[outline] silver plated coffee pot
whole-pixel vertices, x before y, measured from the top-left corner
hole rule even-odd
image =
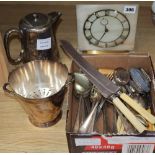
[[[31,13],[27,15],[19,21],[19,28],[12,28],[7,31],[4,36],[4,45],[6,52],[7,57],[10,63],[14,65],[16,65],[20,63],[25,63],[34,60],[38,60],[49,59],[47,60],[53,59],[55,60],[58,56],[58,54],[56,50],[56,42],[55,35],[54,30],[55,32],[54,26],[57,22],[62,13],[59,12],[52,12],[48,14],[36,13]],[[21,50],[18,58],[14,60],[11,56],[10,44],[12,36],[13,36],[17,35],[21,42]]]

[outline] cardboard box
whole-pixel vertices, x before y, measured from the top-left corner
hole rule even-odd
[[[73,87],[72,84],[69,88],[68,95],[68,108],[66,126],[66,133],[68,144],[69,152],[79,152],[77,153],[84,152],[127,152],[140,153],[155,152],[155,131],[146,131],[140,134],[138,134],[126,135],[113,133],[109,134],[102,134],[103,124],[101,119],[99,120],[98,125],[100,133],[97,132],[84,134],[76,133],[73,132],[73,128],[76,117],[77,110],[78,106],[78,104],[74,97],[73,92]],[[98,69],[99,68],[107,68],[114,69],[118,67],[123,67],[127,69],[133,67],[141,67],[145,69],[143,70],[146,70],[150,76],[152,81],[151,88],[151,94],[153,103],[151,107],[152,114],[155,114],[155,98],[154,71],[151,59],[149,55],[145,54],[133,54],[129,53],[131,54],[116,54],[94,55],[84,55],[84,58],[90,63]],[[75,63],[73,62],[71,66],[71,72],[77,72],[79,69]]]

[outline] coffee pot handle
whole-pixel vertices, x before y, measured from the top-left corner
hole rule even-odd
[[[52,24],[56,23],[62,14],[61,12],[55,12],[57,11],[49,13],[48,14],[49,18],[50,17]]]
[[[18,30],[20,29],[14,28],[12,29],[10,29],[5,33],[4,38],[4,45],[6,52],[7,57],[10,63],[14,65],[15,65],[19,64],[22,60],[22,56],[24,51],[22,50],[24,49],[22,49],[18,58],[14,59],[11,57],[10,50],[10,42],[11,36],[15,35],[19,36],[20,40],[22,37],[22,35],[20,31]]]

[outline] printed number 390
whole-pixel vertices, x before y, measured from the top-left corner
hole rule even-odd
[[[124,13],[128,13],[133,14],[136,12],[136,6],[125,6],[124,9]]]

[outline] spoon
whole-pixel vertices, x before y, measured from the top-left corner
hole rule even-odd
[[[102,95],[98,92],[96,88],[93,86],[90,93],[90,99],[92,102],[92,109],[88,116],[85,120],[83,124],[81,126],[79,130],[80,133],[90,133],[94,131],[94,126],[96,118],[97,117],[95,116],[100,114],[97,114],[97,112],[99,113],[101,112],[97,111],[97,109],[100,104],[102,104],[102,106],[99,107],[102,107],[104,103],[105,101],[105,99],[102,99]]]
[[[125,69],[121,67],[119,67],[115,69],[113,74],[114,78],[114,80],[118,85],[123,86],[127,85],[128,84],[130,80],[130,76],[128,71]]]
[[[74,94],[77,98],[81,98],[84,99],[86,110],[86,116],[87,116],[91,109],[89,98],[89,93],[92,87],[92,84],[88,79],[85,74],[76,72],[74,74],[75,79],[74,88]]]
[[[85,100],[88,98],[91,86],[92,85],[88,79],[85,75],[86,74],[75,72],[74,75],[74,85],[73,90],[74,88],[74,93],[75,97],[79,99],[79,104],[77,112],[76,121],[75,119],[74,129],[72,129],[76,132],[78,131],[81,123],[83,123],[84,120],[86,116],[86,112],[87,114],[90,110],[90,107],[89,102],[85,103]]]
[[[113,73],[114,82],[120,86],[124,87],[128,93],[132,95],[134,92],[135,94],[135,89],[132,87],[128,85],[130,81],[130,76],[129,72],[125,69],[121,67],[119,67],[115,69]]]
[[[74,81],[75,79],[74,86],[74,91],[75,89],[74,93],[75,92],[77,96],[83,94],[85,91],[90,89],[91,85],[90,81],[88,79],[85,74],[76,72],[74,74]]]

